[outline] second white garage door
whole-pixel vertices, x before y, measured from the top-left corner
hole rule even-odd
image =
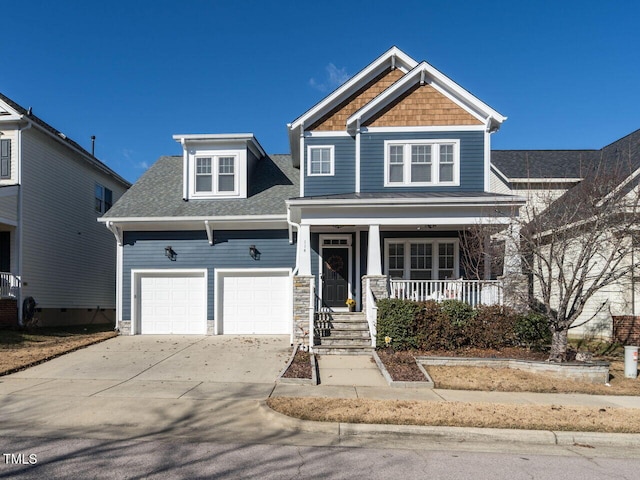
[[[218,293],[222,298],[221,319],[221,329],[223,334],[291,334],[290,279],[288,271],[276,272],[235,272],[218,272],[218,279],[219,288]]]

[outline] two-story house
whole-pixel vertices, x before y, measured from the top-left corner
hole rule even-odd
[[[130,185],[129,183],[71,139],[7,97],[0,94],[0,320],[3,325],[22,324],[22,307],[25,299],[31,297],[36,303],[37,311],[33,312],[40,325],[113,322],[115,315],[115,250],[112,236],[95,219],[102,216]]]
[[[350,298],[357,312],[372,308],[374,298],[390,294],[415,298],[462,298],[473,303],[501,301],[499,286],[480,279],[462,280],[460,237],[475,224],[491,224],[503,231],[525,200],[521,197],[490,192],[491,136],[506,118],[425,62],[419,63],[394,46],[288,126],[291,155],[267,155],[253,135],[175,135],[183,150],[182,157],[161,157],[101,220],[113,231],[118,241],[118,319],[121,331],[129,333],[279,333],[303,340],[312,330],[317,311],[345,312]],[[519,275],[519,263],[505,260],[506,275]],[[513,253],[516,231],[507,237],[506,253]],[[376,334],[369,311],[369,335]]]

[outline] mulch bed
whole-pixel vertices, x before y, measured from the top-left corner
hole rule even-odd
[[[312,379],[312,371],[310,358],[310,354],[301,350],[297,350],[292,362],[282,377],[287,378],[293,378]]]
[[[392,348],[384,348],[377,350],[377,354],[383,363],[394,381],[425,381],[424,375],[417,365],[415,358],[417,356],[435,356],[456,357],[479,358],[507,358],[531,360],[546,360],[548,357],[548,353],[520,348],[514,347],[510,347],[499,350],[491,349],[468,348],[450,351],[448,350],[438,350],[422,351],[418,350],[394,352]]]

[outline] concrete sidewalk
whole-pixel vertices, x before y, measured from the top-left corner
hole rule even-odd
[[[393,388],[388,385],[372,358],[366,355],[351,356],[325,355],[318,357],[320,384],[316,386],[301,386],[289,384],[278,384],[271,396],[319,397],[332,398],[361,398],[385,400],[391,399],[448,402],[548,405],[569,405],[608,408],[640,408],[640,396],[627,396],[550,393],[464,391],[421,388]]]

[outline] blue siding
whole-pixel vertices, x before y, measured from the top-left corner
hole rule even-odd
[[[484,191],[484,131],[453,131],[448,132],[362,133],[360,141],[361,163],[361,192],[375,192],[392,191],[399,192],[436,191],[440,192],[455,191]],[[413,140],[415,139],[460,139],[460,186],[406,187],[400,187],[384,188],[384,140]]]
[[[287,230],[261,230],[259,231],[214,231],[215,242],[213,246],[209,245],[205,231],[157,232],[125,232],[123,251],[123,269],[122,288],[123,320],[131,320],[131,269],[171,269],[208,268],[208,299],[207,316],[209,320],[214,318],[213,306],[214,302],[214,268],[295,268],[296,246],[289,244]],[[177,254],[176,261],[170,261],[165,255],[165,247],[170,245]],[[261,254],[259,261],[252,259],[249,254],[249,246],[254,244]]]
[[[346,193],[351,193],[355,191],[355,138],[342,136],[340,137],[310,137],[305,139],[305,167],[304,190],[305,196],[311,196]],[[333,145],[335,158],[334,171],[334,176],[308,176],[307,165],[307,147],[310,145]]]

